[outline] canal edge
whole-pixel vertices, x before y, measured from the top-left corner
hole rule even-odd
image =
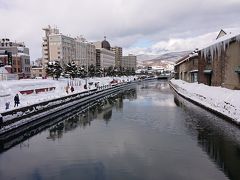
[[[237,125],[235,126],[240,127],[240,123],[239,123],[234,119],[228,116],[227,115],[220,112],[205,105],[188,97],[182,93],[178,91],[178,89],[170,82],[169,81],[169,85],[172,90],[177,94],[188,101],[208,111],[223,119],[232,124]]]

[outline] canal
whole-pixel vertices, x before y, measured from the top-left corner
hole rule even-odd
[[[240,179],[240,129],[218,117],[190,103],[173,93],[166,81],[152,81],[135,85],[130,89],[115,96],[100,101],[94,106],[79,112],[48,126],[36,134],[26,134],[9,142],[2,142],[0,148],[0,180],[15,179],[29,180],[56,179],[111,180],[157,180],[161,179],[168,180],[203,180]]]

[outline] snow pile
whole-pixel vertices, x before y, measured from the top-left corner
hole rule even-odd
[[[64,78],[58,80],[46,79],[28,79],[18,80],[4,81],[0,81],[0,113],[6,111],[5,106],[6,102],[10,102],[10,106],[9,110],[14,109],[14,103],[13,99],[16,94],[19,94],[20,102],[19,107],[23,107],[42,102],[66,96],[70,94],[79,93],[85,91],[84,86],[87,81],[88,89],[96,89],[95,84],[96,82],[100,86],[110,85],[110,82],[116,79],[119,83],[124,82],[132,81],[137,77],[132,76],[124,77],[116,77],[88,78],[84,79],[76,78],[72,80]],[[43,92],[36,93],[36,89],[52,88],[52,87],[56,88]],[[29,90],[34,90],[33,94],[21,94],[20,91],[27,91]],[[67,94],[66,89],[67,85],[68,87],[73,86],[74,88],[74,92],[70,92],[70,87]]]
[[[240,90],[232,90],[220,87],[206,86],[208,85],[193,83],[189,83],[185,82],[185,81],[172,79],[171,82],[179,93],[205,106],[223,114],[233,119],[238,123],[240,123]]]

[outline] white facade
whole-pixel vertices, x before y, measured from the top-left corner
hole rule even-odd
[[[116,47],[111,47],[111,49],[115,54],[115,66],[117,67],[121,67],[122,65],[122,47],[120,47],[114,46]]]
[[[122,67],[132,69],[132,67],[135,71],[136,69],[137,57],[133,55],[129,54],[131,55],[125,56],[123,56],[122,61]]]
[[[49,60],[52,61],[56,60],[60,62],[61,65],[66,64],[75,60],[75,41],[73,38],[59,34],[51,34],[53,35],[49,35]]]
[[[70,62],[74,61],[79,68],[81,65],[87,66],[93,64],[95,67],[96,63],[96,53],[95,46],[91,43],[87,42],[84,38],[80,37],[74,38],[60,34],[58,29],[49,27],[42,30],[46,31],[45,32],[45,36],[43,39],[43,63],[46,65],[49,61],[53,61],[55,60],[59,61],[62,66]]]
[[[100,55],[100,64],[101,68],[107,68],[111,66],[115,67],[113,66],[115,66],[115,53],[112,51],[107,50],[103,48],[101,48],[100,51],[101,52]]]
[[[95,46],[91,43],[87,42],[84,38],[76,38],[75,41],[76,52],[75,56],[76,56],[75,62],[77,66],[81,66],[84,65],[86,67],[92,64],[95,66],[96,66],[96,50]]]

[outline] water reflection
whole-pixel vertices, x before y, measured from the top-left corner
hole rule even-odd
[[[112,115],[112,109],[115,108],[121,111],[123,107],[123,100],[126,99],[130,100],[135,99],[136,99],[136,89],[132,89],[118,94],[114,96],[100,101],[95,105],[89,108],[88,108],[83,112],[75,114],[71,116],[62,122],[61,122],[54,126],[49,129],[49,136],[46,138],[54,140],[58,139],[63,137],[63,134],[73,130],[79,127],[83,129],[84,129],[89,126],[91,126],[91,122],[96,119],[105,121],[106,125],[110,122]]]
[[[240,171],[240,134],[239,127],[236,126],[210,113],[203,109],[192,104],[180,97],[180,96],[176,95],[174,99],[175,103],[180,107],[185,110],[186,114],[186,127],[188,128],[188,132],[193,135],[197,138],[198,144],[208,155],[229,178],[239,180],[240,176],[239,169]]]
[[[125,99],[132,100],[137,98],[136,91],[136,87],[131,87],[133,88],[125,91],[115,94],[108,98],[99,101],[92,106],[80,111],[80,112],[76,113],[77,110],[71,113],[68,113],[61,117],[56,118],[48,122],[37,127],[33,128],[28,131],[10,139],[4,140],[0,142],[0,153],[22,142],[49,127],[49,134],[47,137],[47,139],[55,140],[63,137],[64,133],[67,133],[76,129],[79,127],[83,129],[91,125],[91,122],[95,119],[99,119],[105,121],[107,125],[110,121],[112,116],[112,109],[114,108],[118,111],[122,111],[123,105],[123,100]]]

